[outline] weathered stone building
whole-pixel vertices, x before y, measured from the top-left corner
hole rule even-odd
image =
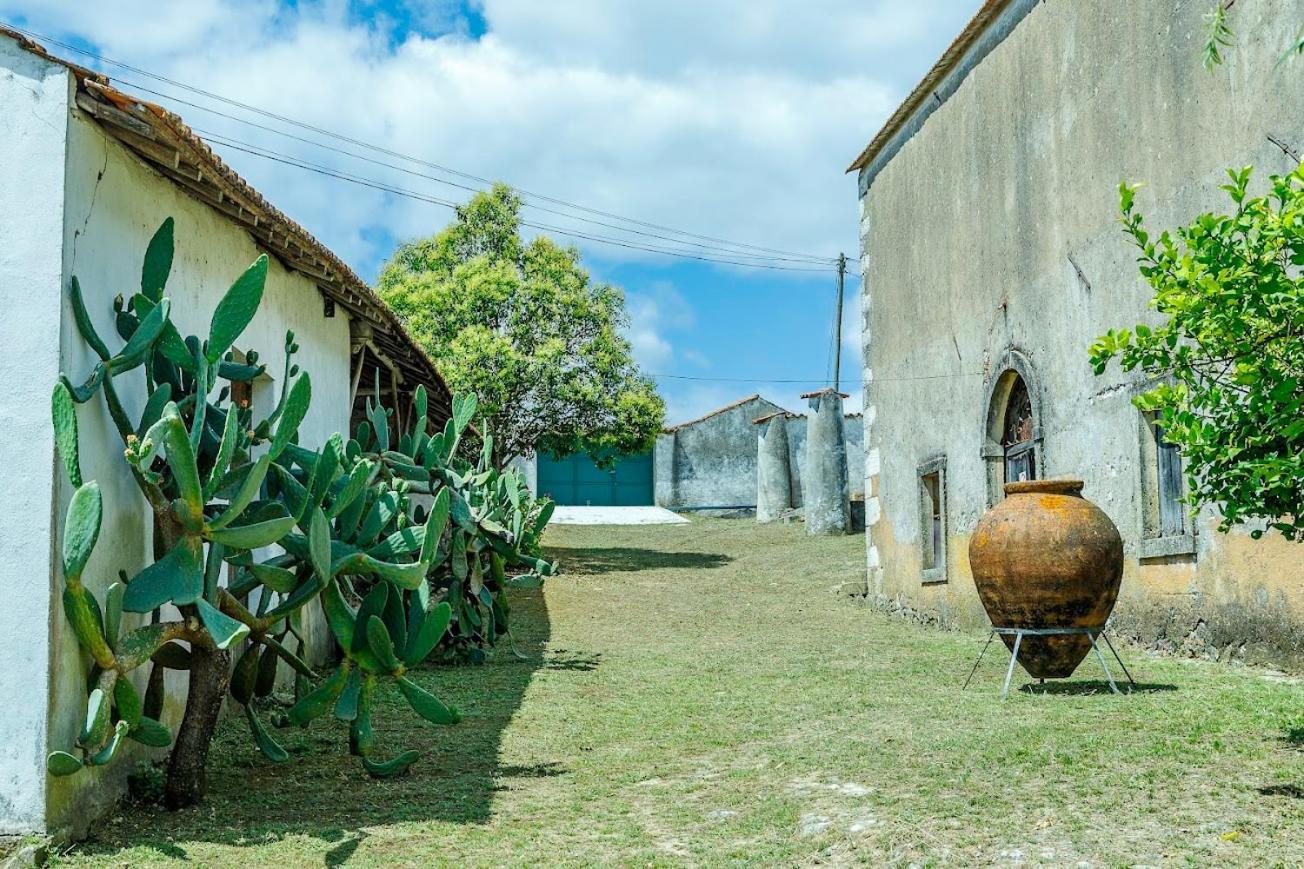
[[[1085,495],[1109,513],[1126,541],[1126,571],[1114,625],[1129,636],[1202,654],[1304,665],[1304,548],[1272,533],[1255,542],[1246,531],[1219,534],[1211,510],[1190,518],[1182,506],[1181,456],[1161,442],[1131,402],[1141,384],[1115,366],[1096,378],[1087,362],[1087,346],[1106,330],[1153,320],[1149,290],[1137,274],[1135,251],[1117,223],[1119,182],[1145,182],[1137,201],[1152,228],[1181,225],[1206,210],[1226,208],[1225,168],[1254,165],[1261,190],[1268,175],[1294,170],[1304,145],[1304,67],[1274,65],[1304,20],[1304,0],[1237,5],[1232,16],[1237,38],[1226,65],[1210,75],[1198,56],[1209,2],[1082,3],[1069,0],[990,0],[852,166],[858,173],[861,220],[869,593],[948,621],[986,625],[967,562],[968,536],[1007,478],[1073,475],[1086,480]]]
[[[802,507],[802,479],[805,457],[807,420],[758,395],[750,395],[698,418],[669,427],[658,438],[654,454],[655,504],[672,510],[717,511],[753,510],[757,504],[757,419],[780,413],[786,414],[792,506]],[[855,498],[863,491],[863,448],[859,415],[848,414],[844,425],[848,467],[856,469],[849,473],[848,492]]]

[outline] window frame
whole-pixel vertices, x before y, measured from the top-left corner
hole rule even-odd
[[[918,465],[916,477],[919,493],[921,583],[927,585],[948,583],[948,536],[946,455],[937,455]],[[932,500],[926,478],[936,475],[937,481],[937,514],[935,518]],[[934,526],[935,520],[939,523],[935,533]],[[932,560],[932,567],[923,567]]]
[[[1196,525],[1185,503],[1179,503],[1182,520],[1181,532],[1173,533],[1164,528],[1163,444],[1155,414],[1142,412],[1139,416],[1139,529],[1138,556],[1141,561],[1178,557],[1194,557],[1196,553]],[[1179,451],[1177,480],[1183,498],[1186,494],[1184,467]]]

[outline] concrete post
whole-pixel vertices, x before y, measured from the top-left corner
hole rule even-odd
[[[668,509],[672,509],[677,506],[675,486],[675,454],[676,436],[672,431],[658,435],[655,445],[653,458],[654,470],[654,502],[656,506]]]
[[[847,533],[849,526],[849,512],[843,406],[842,401],[845,396],[830,388],[802,396],[809,400],[808,431],[806,447],[805,490],[805,517],[808,533],[814,535],[838,535]]]
[[[780,412],[755,420],[758,430],[757,497],[756,517],[758,521],[764,523],[773,522],[793,506],[789,460],[789,446],[787,432],[787,414]]]

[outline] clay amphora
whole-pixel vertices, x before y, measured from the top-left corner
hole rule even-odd
[[[1104,512],[1081,496],[1083,482],[1072,478],[1010,482],[1005,485],[1006,497],[980,519],[969,544],[970,564],[979,595],[994,626],[1008,628],[1103,627],[1116,602],[1122,573],[1123,546],[1118,529]],[[1070,676],[1091,649],[1090,637],[1079,634],[1023,638],[1018,661],[1034,678],[1062,678]],[[1013,649],[1014,635],[1001,635],[1007,646]]]

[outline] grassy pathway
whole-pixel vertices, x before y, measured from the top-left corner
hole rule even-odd
[[[973,688],[958,690],[983,638],[931,631],[889,620],[828,592],[862,568],[861,540],[810,540],[799,527],[760,527],[744,521],[701,521],[689,526],[550,530],[548,541],[568,572],[539,595],[519,598],[516,617],[527,662],[502,652],[486,667],[423,670],[418,679],[461,706],[468,718],[457,729],[434,729],[395,707],[378,722],[385,748],[423,747],[426,758],[403,780],[371,783],[345,754],[341,726],[329,720],[279,736],[296,756],[279,768],[260,760],[237,727],[224,734],[215,753],[214,792],[206,806],[178,814],[134,808],[105,823],[93,840],[64,858],[69,863],[140,865],[186,860],[203,865],[287,866],[812,863],[1263,865],[1304,865],[1304,684],[1268,680],[1254,671],[1131,655],[1127,663],[1152,690],[1125,699],[1082,690],[998,699],[1003,656],[990,652]]]

